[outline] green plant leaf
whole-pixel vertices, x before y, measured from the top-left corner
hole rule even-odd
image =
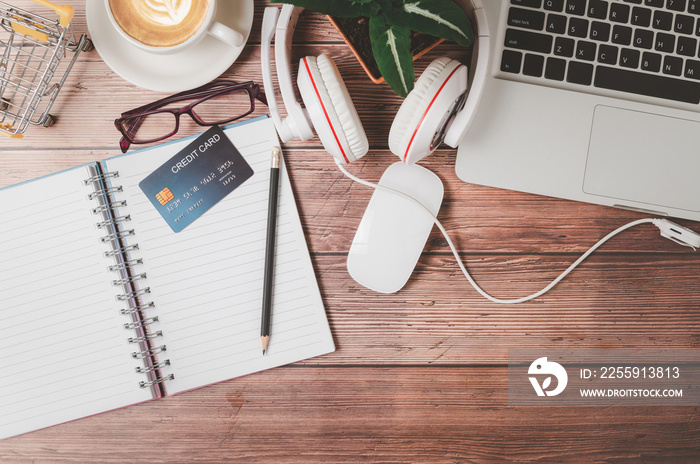
[[[405,0],[402,6],[389,8],[384,4],[383,12],[388,23],[392,25],[404,27],[414,31],[419,32],[454,41],[463,46],[470,46],[474,40],[474,34],[471,22],[465,12],[451,0]]]
[[[381,73],[387,83],[399,96],[406,97],[413,88],[415,77],[413,62],[410,46],[411,31],[407,28],[386,24],[385,18],[380,15],[369,18],[369,27],[373,53]]]
[[[280,3],[284,3],[302,7],[324,14],[344,18],[349,18],[361,16],[374,16],[379,12],[380,6],[372,0],[281,0]]]

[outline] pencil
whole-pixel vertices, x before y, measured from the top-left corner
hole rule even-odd
[[[267,351],[270,339],[270,330],[273,282],[277,215],[277,209],[279,190],[279,172],[281,157],[281,151],[280,147],[275,146],[272,151],[269,191],[267,230],[264,270],[261,328],[261,339],[263,356]]]

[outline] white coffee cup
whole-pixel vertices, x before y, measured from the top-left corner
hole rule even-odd
[[[123,29],[115,18],[110,5],[110,0],[104,0],[105,7],[110,21],[112,25],[120,34],[126,40],[133,45],[148,52],[164,54],[169,53],[177,53],[194,46],[208,35],[210,35],[232,46],[237,47],[242,45],[245,40],[241,33],[223,24],[215,19],[217,7],[217,0],[210,0],[207,9],[205,17],[193,35],[183,42],[172,45],[155,46],[147,44],[130,35]],[[176,3],[173,0],[146,0],[147,4],[156,4]]]

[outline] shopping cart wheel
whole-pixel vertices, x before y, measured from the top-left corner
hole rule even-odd
[[[43,123],[42,122],[43,127],[49,127],[53,125],[56,121],[56,119],[53,115],[49,114],[47,114],[45,119]]]
[[[86,38],[85,42],[82,48],[82,51],[85,52],[89,52],[94,50],[94,45],[91,39],[87,38]]]

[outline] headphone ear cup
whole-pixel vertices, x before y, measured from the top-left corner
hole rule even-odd
[[[344,163],[350,163],[360,158],[366,154],[369,148],[369,143],[356,110],[345,85],[335,64],[329,55],[324,54],[317,57],[303,57],[300,62],[297,83],[300,93],[319,138],[326,149],[330,153],[338,160]]]
[[[466,68],[458,62],[446,57],[442,57],[435,60],[429,65],[416,82],[414,88],[405,99],[393,121],[389,134],[389,149],[406,163],[416,162],[435,151],[431,146],[432,138],[435,134],[435,130],[428,134],[434,125],[437,128],[449,105],[443,109],[445,101],[453,102],[466,90],[467,82],[467,75]],[[464,71],[459,73],[457,85],[446,88],[447,82],[461,66]],[[425,140],[426,134],[431,139]]]

